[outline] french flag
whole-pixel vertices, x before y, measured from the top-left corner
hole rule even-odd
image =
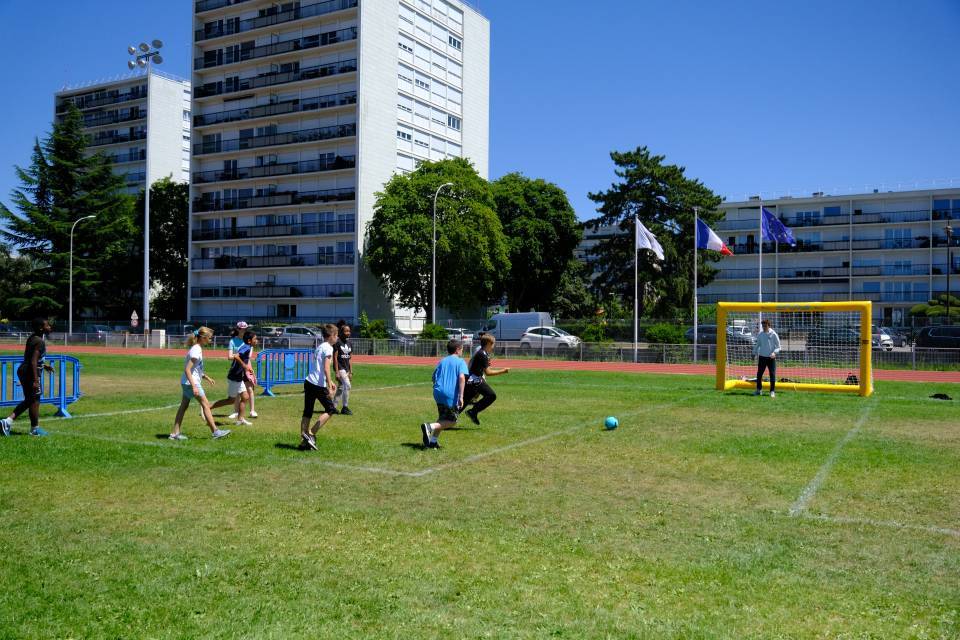
[[[717,251],[724,255],[733,255],[733,253],[714,231],[707,226],[699,217],[697,220],[697,240],[696,245],[698,249],[707,249]]]

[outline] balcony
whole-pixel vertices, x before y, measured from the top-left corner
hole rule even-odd
[[[830,251],[846,251],[882,250],[930,248],[931,244],[929,236],[918,236],[913,238],[885,239],[887,238],[865,239],[844,240],[828,241],[814,241],[798,240],[795,247],[783,244],[779,244],[779,254]],[[735,254],[758,254],[758,245],[754,243],[736,244],[731,248]],[[946,247],[946,236],[934,236],[933,247]],[[763,243],[763,254],[772,254],[776,251],[773,243]],[[960,238],[954,237],[952,246],[960,246]]]
[[[106,135],[88,136],[88,146],[92,147],[116,144],[146,139],[146,130],[126,133],[110,132],[110,135]]]
[[[357,71],[357,62],[355,58],[343,61],[313,66],[294,71],[265,73],[240,79],[233,79],[208,83],[194,89],[195,97],[200,98],[252,90],[258,88],[266,87],[353,72]]]
[[[202,142],[194,145],[194,155],[199,155],[285,145],[321,141],[356,136],[356,123],[345,124],[298,131],[217,141]]]
[[[331,160],[324,158],[313,160],[249,167],[241,167],[232,169],[197,172],[193,173],[194,183],[208,183],[250,179],[275,176],[281,176],[348,169],[356,167],[355,155],[343,156],[338,155]]]
[[[145,161],[146,157],[146,152],[142,149],[132,153],[131,152],[114,154],[105,154],[105,157],[115,164],[121,164],[125,163]]]
[[[868,300],[875,302],[897,303],[896,302],[914,304],[927,301],[931,296],[927,291],[900,292],[871,292],[860,290],[851,292],[826,292],[815,290],[800,292],[795,291],[787,292],[780,291],[775,294],[772,290],[764,289],[764,301],[793,302],[861,301]],[[755,289],[750,292],[705,293],[699,294],[698,299],[700,303],[713,303],[723,301],[755,301],[757,293]]]
[[[230,53],[234,48],[220,49],[205,52],[205,56],[194,59],[194,70],[209,69],[238,62],[258,59],[285,53],[332,45],[357,39],[357,27],[351,27],[316,35],[243,49],[239,48],[237,54],[224,56],[224,52]]]
[[[200,13],[228,6],[232,6],[242,4],[251,0],[198,0],[195,4],[195,13]]]
[[[213,229],[193,228],[191,236],[193,241],[207,241],[273,237],[342,234],[354,234],[356,229],[355,218],[347,220],[340,220],[328,222],[278,225],[254,225]]]
[[[83,117],[82,127],[94,127],[114,124],[139,120],[143,119],[147,117],[147,113],[145,109],[135,109],[131,113],[124,115],[117,113],[112,113],[102,114],[95,117]]]
[[[133,185],[142,182],[146,181],[146,173],[142,171],[140,172],[134,172],[125,174],[124,178],[127,185]]]
[[[304,18],[316,16],[356,7],[358,4],[357,0],[326,0],[326,1],[258,17],[241,20],[235,18],[219,21],[205,25],[203,29],[195,30],[195,41],[199,41],[251,31],[257,29],[289,22]]]
[[[201,198],[193,200],[193,212],[226,211],[259,208],[275,207],[328,202],[339,202],[356,200],[355,187],[302,192],[294,191],[283,192],[279,191],[268,195],[246,196],[238,196],[222,198]]]
[[[354,294],[353,284],[325,284],[323,285],[263,285],[241,286],[203,287],[191,287],[191,298],[196,299],[225,298],[352,298]]]
[[[808,218],[799,218],[781,215],[779,219],[787,226],[793,228],[816,227],[837,225],[860,224],[879,224],[925,222],[932,220],[950,219],[952,217],[960,217],[960,210],[909,210],[903,211],[872,213],[855,213],[851,216],[846,214],[838,215],[826,215],[822,217]],[[723,220],[714,227],[716,231],[750,231],[759,229],[759,220]]]
[[[192,118],[195,127],[227,123],[293,113],[306,112],[347,105],[356,104],[357,96],[356,90],[312,98],[297,99],[240,109],[236,109],[206,114],[196,115]]]
[[[224,255],[213,258],[192,258],[191,265],[192,270],[214,270],[318,266],[340,266],[353,265],[355,261],[355,252],[319,252],[309,254],[243,257]]]
[[[96,97],[96,94],[89,94],[81,96],[77,96],[63,100],[57,106],[57,114],[61,114],[67,111],[69,103],[73,103],[77,108],[81,110],[143,99],[147,97],[147,91],[145,85],[136,89],[123,93],[115,93],[104,96]]]

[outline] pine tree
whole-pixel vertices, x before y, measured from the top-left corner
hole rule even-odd
[[[17,214],[0,203],[0,237],[30,259],[33,267],[29,275],[29,296],[19,301],[20,315],[24,317],[40,314],[63,317],[67,309],[70,229],[76,219],[92,214],[97,218],[80,224],[74,235],[74,308],[77,315],[84,312],[101,317],[126,317],[139,299],[136,253],[131,251],[137,234],[133,210],[133,197],[123,194],[124,178],[113,174],[111,161],[102,154],[86,156],[87,140],[83,133],[80,112],[72,105],[62,121],[55,123],[48,137],[35,143],[30,167],[15,167],[21,186],[10,194]]]
[[[151,315],[167,319],[177,319],[186,317],[188,264],[187,239],[189,220],[189,184],[173,181],[169,176],[153,182],[151,190],[150,211],[150,255],[151,289],[158,291],[151,300]],[[144,192],[140,192],[136,206],[136,222],[138,230],[143,228]],[[142,242],[135,250],[138,259],[142,260]]]

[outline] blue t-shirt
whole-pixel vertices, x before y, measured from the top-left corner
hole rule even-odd
[[[436,403],[451,407],[456,405],[458,394],[459,375],[468,375],[468,368],[466,362],[459,356],[454,353],[440,360],[433,374],[434,389],[433,393]]]

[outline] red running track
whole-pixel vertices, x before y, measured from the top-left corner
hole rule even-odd
[[[605,362],[589,362],[554,360],[511,360],[498,358],[495,363],[499,367],[536,370],[587,371],[689,375],[715,375],[715,365]],[[893,370],[874,369],[874,380],[937,383],[960,383],[960,371]],[[183,357],[183,351],[178,349],[113,348],[89,346],[74,346],[69,349],[70,354],[86,353],[110,355]],[[437,357],[373,356],[354,354],[354,360],[359,363],[432,366],[437,362]],[[21,351],[22,347],[15,345],[0,345],[0,351]],[[59,352],[58,346],[52,344],[47,346],[51,353]]]

